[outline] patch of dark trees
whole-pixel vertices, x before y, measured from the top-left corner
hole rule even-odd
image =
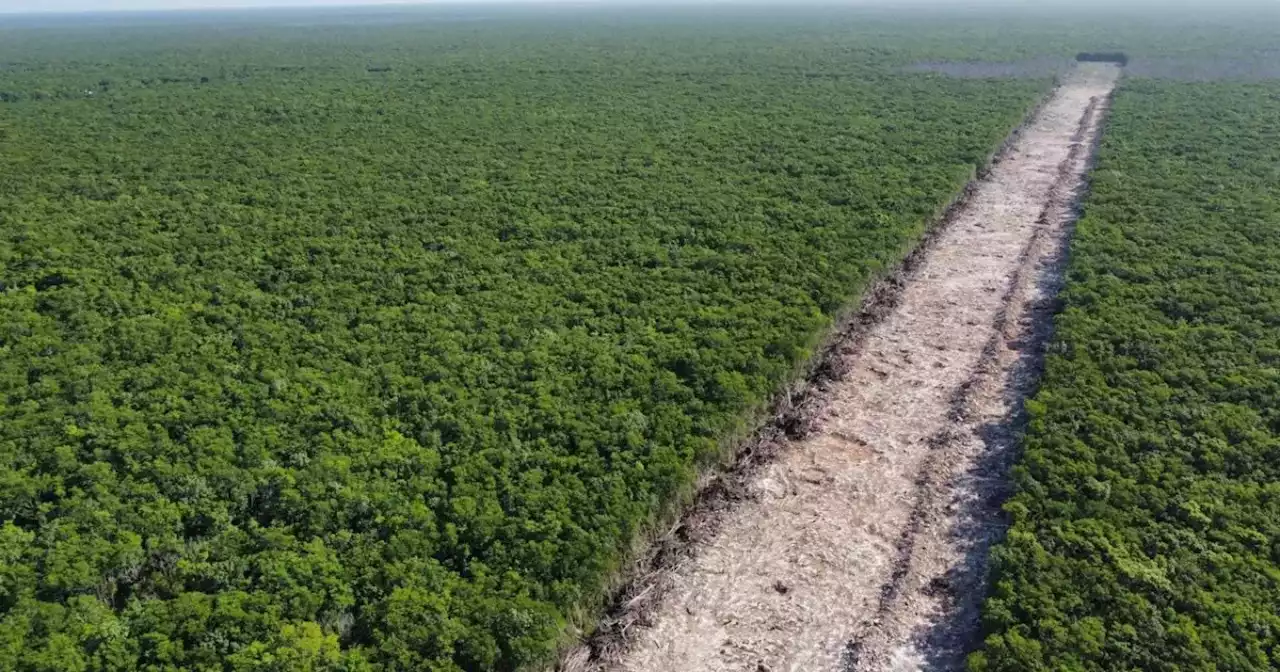
[[[1123,52],[1079,52],[1076,57],[1076,62],[1097,62],[1116,63],[1123,67],[1128,64],[1128,56]]]

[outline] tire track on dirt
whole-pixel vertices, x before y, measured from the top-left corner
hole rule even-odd
[[[1087,65],[1069,75],[944,224],[872,324],[850,327],[851,342],[837,345],[827,363],[833,371],[801,395],[810,411],[797,415],[804,428],[779,427],[760,439],[759,460],[747,459],[749,477],[735,483],[703,514],[716,520],[704,529],[688,518],[664,538],[672,542],[669,557],[659,543],[661,576],[634,583],[640,590],[606,623],[608,634],[565,656],[562,670],[609,669],[631,672],[678,670],[748,671],[953,669],[960,657],[946,653],[973,630],[956,624],[976,619],[978,595],[993,523],[998,523],[1003,480],[986,476],[960,478],[986,459],[989,424],[1007,423],[1025,390],[1006,388],[1008,377],[1023,370],[1015,346],[1049,319],[1052,311],[1027,311],[1039,282],[1068,227],[1054,209],[1081,181],[1096,121],[1095,106],[1111,92],[1118,72],[1113,66]],[[949,580],[968,591],[964,600],[948,596]]]
[[[849,642],[844,665],[846,672],[885,670],[962,670],[967,652],[978,641],[980,608],[987,591],[987,560],[991,548],[1006,531],[1000,507],[1009,495],[1007,477],[1025,420],[1021,403],[1035,391],[1052,327],[1056,294],[1062,285],[1068,240],[1101,122],[1109,104],[1109,96],[1095,97],[1084,113],[1033,234],[1024,251],[977,369],[953,399],[953,424],[932,437],[933,448],[921,469],[916,503],[909,528],[904,532],[891,582],[884,587],[875,619]]]

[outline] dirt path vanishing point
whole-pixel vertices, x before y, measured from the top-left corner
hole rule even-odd
[[[1077,197],[1119,69],[1108,64],[1083,64],[1073,71],[951,218],[901,292],[897,305],[854,346],[841,351],[845,375],[823,391],[817,424],[805,438],[790,442],[773,462],[757,472],[746,496],[718,520],[718,532],[664,578],[644,616],[625,629],[623,645],[592,661],[586,648],[568,655],[561,669],[603,669],[621,672],[858,672],[962,669],[965,651],[975,643],[989,548],[1003,533],[1000,505],[1007,494],[1006,475],[1024,398],[1033,390],[1050,324]]]

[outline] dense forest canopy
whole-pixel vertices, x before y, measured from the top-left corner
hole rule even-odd
[[[1048,85],[1050,79],[962,80],[895,70],[914,55],[860,45],[856,26],[798,22],[625,24],[600,16],[593,22],[426,22],[416,25],[243,26],[12,31],[1,79],[6,168],[0,177],[0,554],[0,670],[512,669],[546,657],[574,609],[589,603],[635,533],[692,481],[696,465],[803,361],[820,331],[878,270],[894,263]]]
[[[1082,47],[1125,48],[1138,66],[1244,48],[1206,22],[1179,25],[1177,50],[1140,20],[1115,25],[896,14],[884,10],[536,9],[439,9],[121,17],[84,22],[40,17],[0,21],[0,554],[0,670],[510,670],[545,660],[575,613],[590,607],[633,536],[691,485],[695,472],[803,362],[834,316],[918,240],[927,224],[1051,84],[1055,66],[1026,69],[1027,77],[948,77],[905,67],[931,61],[1067,63]]]
[[[1279,83],[1192,83],[1130,79],[1117,95],[1074,244],[1062,312],[1041,392],[1029,405],[1032,418],[1024,457],[1015,473],[1017,494],[1007,506],[1015,525],[995,557],[996,583],[985,610],[986,646],[970,660],[973,672],[1176,670],[1254,671],[1280,669],[1280,348],[1280,148]]]

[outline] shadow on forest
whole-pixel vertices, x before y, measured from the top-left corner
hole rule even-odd
[[[1226,80],[1231,81],[1256,81],[1280,79],[1280,49],[1266,49],[1243,52],[1227,56],[1213,57],[1154,57],[1132,56],[1123,51],[1101,52],[1080,52],[1074,59],[1046,57],[1010,62],[964,61],[919,62],[906,67],[909,72],[929,72],[962,79],[1047,77],[1066,73],[1078,62],[1113,62],[1124,68],[1127,76],[1156,78],[1198,82]]]
[[[963,79],[1002,78],[1033,78],[1054,76],[1069,71],[1073,65],[1073,61],[1064,58],[1044,57],[1019,61],[1004,62],[982,61],[957,61],[923,62],[910,65],[905,69],[912,72],[930,72]]]
[[[1228,57],[1202,58],[1134,58],[1125,71],[1131,76],[1171,79],[1182,81],[1203,82],[1224,80],[1245,81],[1258,81],[1280,79],[1280,48],[1247,52]]]

